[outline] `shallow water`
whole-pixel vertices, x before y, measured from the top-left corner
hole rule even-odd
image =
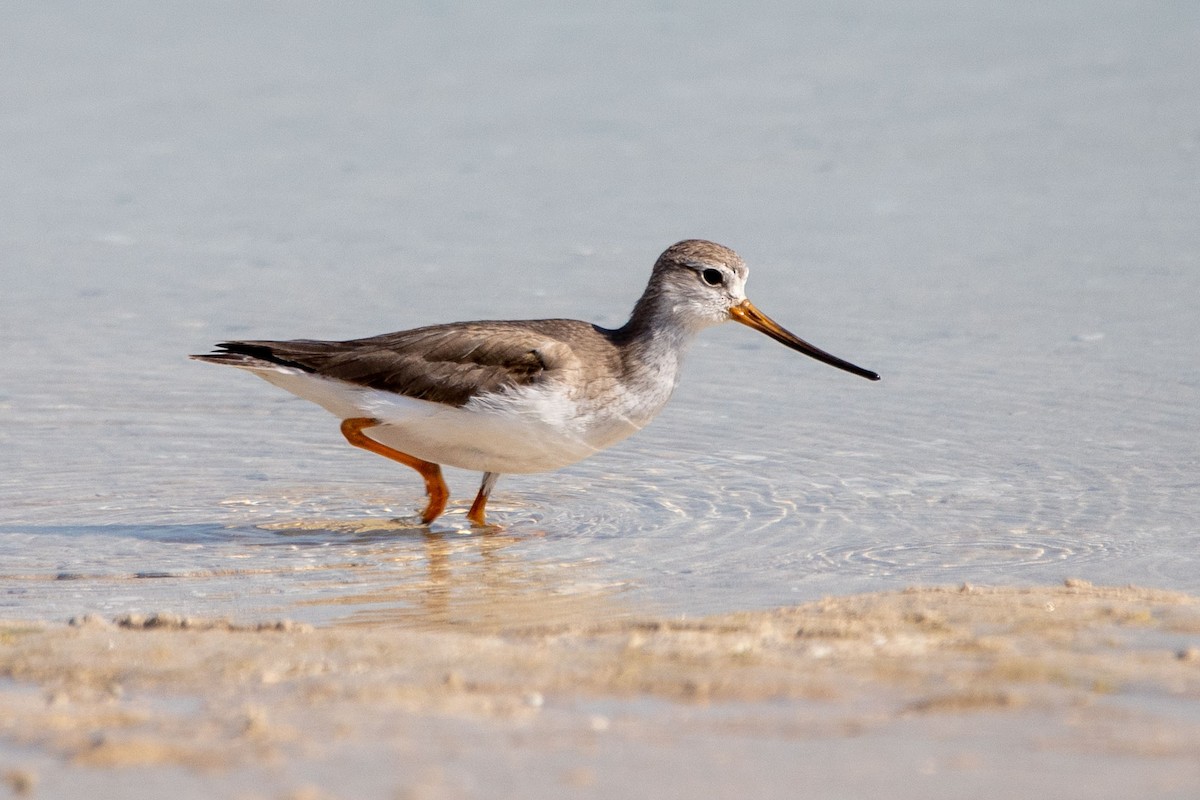
[[[75,614],[171,610],[186,614],[436,626],[659,611],[693,615],[922,583],[1046,583],[1069,577],[1200,591],[1200,371],[1200,227],[1200,164],[1198,20],[1191,4],[1161,4],[1152,15],[1121,3],[998,10],[931,3],[885,13],[871,4],[787,6],[762,13],[617,9],[606,15],[361,4],[293,13],[277,7],[6,9],[0,26],[7,192],[0,193],[0,616],[62,619]],[[346,338],[452,319],[563,316],[622,323],[659,251],[678,238],[709,237],[738,249],[751,264],[750,297],[786,327],[885,378],[874,385],[803,358],[739,326],[707,332],[695,347],[675,400],[649,429],[605,454],[551,475],[503,477],[491,508],[502,533],[470,532],[459,507],[429,532],[403,523],[421,500],[416,474],[345,445],[326,413],[248,376],[184,360],[227,336]],[[453,496],[470,498],[479,476],[451,472]]]

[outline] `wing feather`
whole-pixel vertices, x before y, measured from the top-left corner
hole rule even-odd
[[[247,357],[294,368],[359,385],[459,407],[476,395],[535,384],[553,377],[555,373],[577,367],[579,360],[566,340],[570,333],[588,340],[601,335],[593,326],[570,319],[512,322],[477,322],[439,325],[347,341],[293,340],[289,341],[231,341],[218,344],[219,353],[209,359],[231,356]]]

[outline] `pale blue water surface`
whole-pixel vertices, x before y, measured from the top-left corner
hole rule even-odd
[[[437,624],[486,620],[515,598],[563,615],[592,597],[610,614],[656,611],[689,615],[792,603],[831,594],[945,583],[1028,584],[1078,579],[1200,591],[1200,24],[1196,4],[1071,3],[882,5],[852,2],[696,9],[616,3],[599,12],[440,4],[34,4],[5,7],[0,33],[0,366],[0,618],[46,618],[168,610],[191,615]],[[568,316],[619,326],[663,247],[692,236],[734,246],[751,264],[750,297],[798,335],[883,375],[876,385],[808,360],[738,325],[707,332],[695,346],[677,397],[651,428],[596,458],[553,474],[502,478],[492,508],[502,534],[471,533],[461,515],[479,476],[450,471],[456,511],[432,529],[372,530],[371,522],[410,515],[422,499],[416,474],[345,444],[326,413],[246,375],[185,360],[225,337],[347,338],[454,319]]]

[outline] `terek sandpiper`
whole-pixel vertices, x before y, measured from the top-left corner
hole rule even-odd
[[[444,511],[449,495],[439,464],[483,472],[483,482],[467,515],[472,524],[485,525],[485,504],[500,474],[547,472],[578,461],[625,438],[645,426],[666,404],[678,381],[684,351],[700,330],[730,320],[742,323],[810,357],[873,381],[880,376],[807,344],[759,311],[744,295],[748,268],[733,250],[709,241],[687,240],[670,246],[656,261],[648,284],[625,326],[612,330],[576,320],[481,321],[436,325],[349,341],[230,341],[217,344],[218,352],[191,358],[246,369],[273,384],[320,405],[342,419],[341,432],[351,444],[413,467],[424,478],[428,499],[420,519],[428,525]]]

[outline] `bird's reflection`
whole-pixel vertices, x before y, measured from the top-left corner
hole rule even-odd
[[[412,629],[449,629],[476,632],[502,632],[556,626],[583,621],[600,621],[629,616],[630,612],[618,599],[624,587],[621,582],[600,579],[593,563],[537,560],[529,552],[544,533],[524,531],[517,536],[498,529],[482,531],[438,530],[397,523],[387,528],[377,522],[350,530],[346,524],[290,523],[284,533],[294,535],[303,528],[306,540],[324,528],[323,543],[347,548],[346,556],[308,585],[314,596],[296,601],[296,606],[343,606],[348,613],[333,620],[338,626],[375,626],[400,625]]]

